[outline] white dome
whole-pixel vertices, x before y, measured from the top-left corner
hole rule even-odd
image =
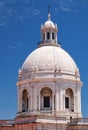
[[[22,70],[26,72],[33,71],[49,71],[47,70],[51,71],[49,70],[54,71],[63,71],[64,73],[71,74],[75,75],[75,74],[78,70],[76,65],[74,61],[68,53],[59,47],[53,46],[44,46],[42,47],[41,47],[35,50],[28,56],[23,64],[22,69]]]
[[[50,27],[55,28],[55,27],[54,23],[50,20],[49,20],[44,23],[44,27],[49,28]]]

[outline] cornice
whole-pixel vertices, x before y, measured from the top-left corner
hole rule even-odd
[[[54,83],[59,84],[57,83],[62,84],[73,84],[74,86],[74,84],[78,86],[82,87],[83,84],[82,81],[75,79],[76,80],[72,79],[58,78],[33,78],[31,79],[25,79],[17,82],[16,85],[19,86],[32,83]]]

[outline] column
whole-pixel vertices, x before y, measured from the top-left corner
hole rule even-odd
[[[22,112],[22,92],[20,88],[18,86],[18,112]]]
[[[56,111],[59,111],[59,88],[60,87],[56,86]]]
[[[63,106],[64,102],[64,95],[63,97],[64,94],[62,90],[60,90],[60,111],[63,111],[63,107],[64,105]]]
[[[76,106],[78,106],[77,103],[78,102],[77,98],[77,94],[74,94],[74,112],[77,112],[78,107]]]
[[[45,40],[47,40],[47,33],[45,31]]]
[[[55,100],[54,99],[54,94],[52,94],[52,111],[54,111]]]
[[[19,87],[18,89],[18,112],[20,112],[20,105],[19,94]]]
[[[37,111],[37,90],[36,90],[36,87],[33,88],[33,93],[34,95],[33,95],[33,109],[34,111]],[[36,85],[35,85],[36,86]]]
[[[39,94],[39,112],[40,110],[40,92]]]
[[[55,39],[57,43],[57,33],[55,33]]]
[[[22,112],[22,89],[19,88],[18,93],[18,99],[19,97],[18,101],[19,99],[18,104],[18,108],[19,110],[17,111]]]
[[[79,88],[77,93],[78,103],[78,111],[80,114],[81,110],[81,93]]]
[[[52,32],[50,32],[50,40],[52,40]]]
[[[30,111],[30,95],[28,93],[28,111]]]
[[[32,111],[33,110],[32,107],[32,87],[30,87],[30,110]]]
[[[65,100],[66,96],[64,92],[63,97],[63,110],[66,111],[65,104]]]

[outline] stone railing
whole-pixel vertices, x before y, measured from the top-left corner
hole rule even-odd
[[[74,125],[81,124],[79,125],[84,124],[88,125],[88,118],[71,118],[70,121],[70,125]]]
[[[61,118],[63,117],[59,117],[45,116],[36,116],[34,117],[26,118],[20,119],[22,120],[18,119],[15,121],[15,124],[26,124],[33,123],[37,123],[38,119],[41,120],[41,119],[46,120],[46,118],[48,122],[49,120],[53,122],[53,121],[57,121],[55,122],[60,121],[60,122],[63,121],[67,121],[65,117]]]
[[[13,120],[0,120],[0,126],[5,126],[12,125],[16,122]]]

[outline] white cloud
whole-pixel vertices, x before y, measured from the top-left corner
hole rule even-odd
[[[5,23],[0,23],[0,26],[5,26]]]
[[[4,1],[0,1],[0,8],[3,8],[5,3]]]
[[[27,19],[30,19],[29,15],[32,16],[30,15],[35,16],[36,16],[40,15],[40,11],[37,7],[35,8],[34,9],[35,0],[5,0],[7,1],[1,0],[0,3],[0,25],[3,25],[13,21],[10,20],[18,21],[21,20],[19,21],[23,22]]]
[[[58,12],[58,8],[60,9],[62,11],[68,13],[68,12],[72,12],[77,13],[78,11],[77,6],[79,2],[79,1],[75,0],[59,0],[58,3],[58,7],[57,9],[56,7],[55,11]],[[81,3],[82,0],[80,0]]]
[[[60,9],[64,12],[68,12],[68,13],[72,12],[77,13],[79,11],[76,9],[64,7],[60,7]]]
[[[61,10],[67,12],[69,12],[73,10],[70,8],[65,7],[61,7]]]
[[[10,49],[16,49],[17,47],[17,45],[12,45],[11,44]]]
[[[33,12],[29,12],[33,15],[40,15],[41,11],[39,9],[35,8],[33,8],[32,11]]]
[[[21,42],[14,44],[10,46],[10,49],[14,49],[21,48],[24,46],[24,42]]]

